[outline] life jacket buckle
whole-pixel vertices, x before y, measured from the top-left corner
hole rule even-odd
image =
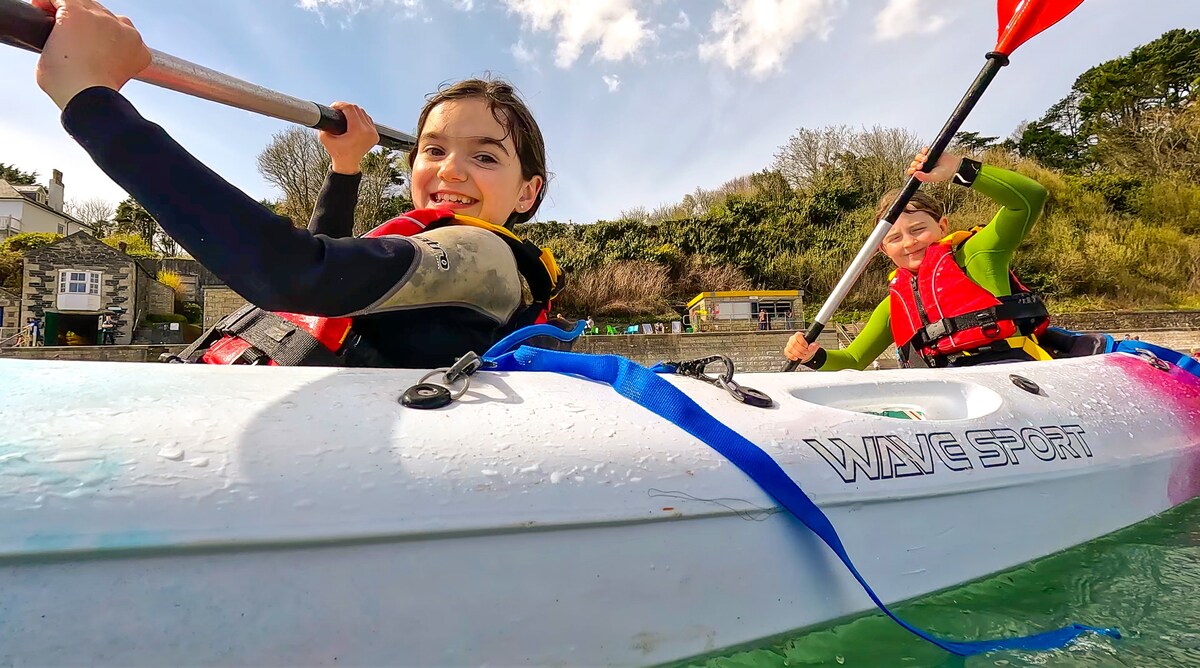
[[[924,329],[925,342],[932,344],[943,338],[948,334],[947,327],[947,320],[944,318],[926,326]]]

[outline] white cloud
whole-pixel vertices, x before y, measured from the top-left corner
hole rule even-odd
[[[652,35],[652,31],[646,27],[647,23],[633,7],[634,0],[502,0],[509,11],[520,15],[529,28],[536,31],[555,32],[557,39],[555,63],[562,68],[569,68],[581,55],[585,47],[596,45],[596,57],[610,61],[618,61],[633,56]]]
[[[474,0],[453,0],[453,6],[457,9],[461,11],[469,12],[473,10],[475,6],[474,4]]]
[[[752,74],[761,78],[781,70],[783,61],[796,43],[810,36],[825,40],[831,31],[833,18],[845,5],[845,0],[723,0],[725,9],[713,12],[710,39],[699,46],[701,60],[719,60],[732,69],[748,67]]]
[[[916,34],[928,34],[936,32],[948,23],[946,16],[934,12],[928,7],[930,3],[926,0],[888,0],[887,4],[875,18],[875,38],[879,40],[890,40]]]
[[[348,14],[354,15],[366,7],[384,6],[393,5],[401,9],[406,18],[412,18],[418,16],[423,8],[423,0],[298,0],[298,6],[306,10],[313,11],[320,14],[323,9],[344,10]],[[471,9],[473,0],[455,0],[455,7],[467,10]]]
[[[510,47],[510,51],[515,60],[519,63],[524,64],[531,64],[537,59],[537,52],[528,48],[521,39]]]
[[[301,8],[306,10],[315,11],[325,7],[340,8],[344,8],[354,12],[362,6],[360,0],[299,0],[298,4]]]
[[[603,75],[602,80],[606,85],[610,93],[614,93],[618,91],[621,85],[621,81],[618,75],[615,74],[611,75]]]
[[[687,14],[681,10],[678,18],[670,27],[676,30],[686,30],[692,25]]]

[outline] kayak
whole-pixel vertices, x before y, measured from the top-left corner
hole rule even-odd
[[[685,431],[596,382],[550,372],[478,372],[461,398],[436,411],[407,408],[397,400],[425,371],[0,360],[0,665],[645,665],[678,660],[769,638],[867,611],[874,606],[834,554],[741,471]],[[1082,358],[957,369],[739,375],[736,380],[770,396],[771,408],[748,407],[718,387],[683,376],[664,377],[716,418],[769,453],[827,514],[863,575],[885,602],[902,601],[969,581],[1068,548],[1154,516],[1200,494],[1200,379],[1150,356],[1115,353]]]

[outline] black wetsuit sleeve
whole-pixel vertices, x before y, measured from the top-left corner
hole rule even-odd
[[[362,174],[346,175],[331,171],[327,174],[317,200],[307,229],[314,234],[323,234],[333,238],[353,237],[354,214],[357,203]]]
[[[124,97],[109,88],[95,87],[78,93],[67,105],[61,117],[66,130],[85,149],[100,168],[156,218],[164,230],[203,265],[250,302],[264,309],[327,316],[341,315],[366,309],[391,292],[413,267],[418,255],[411,241],[402,237],[335,239],[294,227],[289,219],[277,215],[221,178],[182,148],[161,127],[144,119]]]

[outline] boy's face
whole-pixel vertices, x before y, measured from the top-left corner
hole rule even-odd
[[[905,211],[889,231],[880,246],[881,251],[890,258],[897,267],[907,269],[914,272],[918,269],[927,249],[931,244],[936,243],[946,235],[948,228],[948,220],[944,217],[937,221],[930,213],[923,211]]]
[[[412,198],[415,207],[448,210],[503,226],[514,211],[524,212],[531,208],[542,185],[542,177],[523,180],[520,162],[513,139],[483,100],[470,98],[443,102],[432,109],[422,130],[411,174]]]

